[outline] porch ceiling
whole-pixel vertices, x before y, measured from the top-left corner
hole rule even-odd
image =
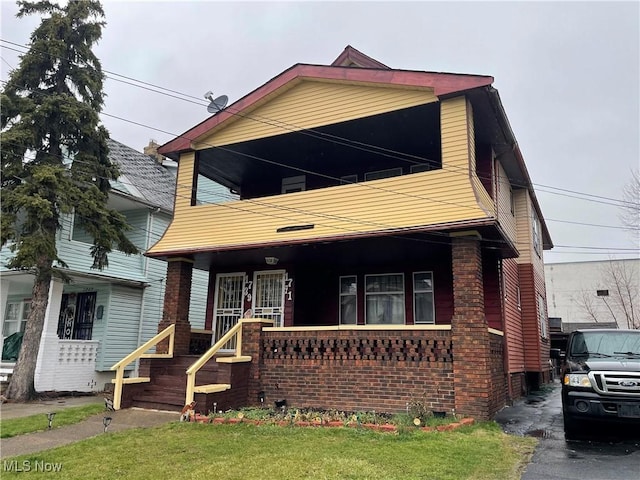
[[[432,103],[392,112],[307,130],[298,131],[225,146],[200,150],[198,158],[201,173],[217,182],[241,192],[243,185],[279,183],[281,178],[304,174],[319,178],[320,182],[337,184],[339,177],[361,171],[365,165],[368,170],[385,169],[391,163],[401,162],[410,165],[425,163],[430,160],[439,162],[439,104]],[[434,152],[426,157],[425,152]]]

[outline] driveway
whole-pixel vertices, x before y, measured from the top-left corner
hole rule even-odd
[[[640,431],[630,429],[623,431],[616,429],[599,429],[575,441],[566,441],[564,437],[560,391],[560,384],[556,382],[543,393],[530,395],[524,400],[499,412],[496,419],[506,433],[512,434],[537,437],[540,442],[529,465],[523,475],[521,480],[621,480],[640,479]]]

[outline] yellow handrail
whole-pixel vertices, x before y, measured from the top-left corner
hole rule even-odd
[[[124,382],[124,370],[127,365],[141,357],[150,358],[169,358],[173,356],[175,333],[175,323],[171,325],[119,361],[109,369],[116,370],[115,384],[114,389],[113,406],[115,410],[119,410],[121,405],[122,390]],[[154,354],[146,354],[145,352],[156,345],[169,336],[169,346],[168,353]]]
[[[186,370],[187,378],[187,384],[185,401],[185,405],[189,404],[194,400],[195,382],[196,373],[230,340],[241,331],[244,322],[241,320],[235,325],[195,362]],[[241,356],[241,350],[242,344],[241,339],[242,335],[241,334],[237,336],[235,356]]]

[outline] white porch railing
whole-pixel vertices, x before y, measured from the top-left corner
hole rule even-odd
[[[116,370],[116,377],[112,381],[115,385],[114,389],[113,406],[115,410],[119,410],[121,405],[122,389],[124,384],[142,383],[151,381],[149,377],[142,377],[124,378],[124,371],[126,366],[140,358],[173,358],[175,331],[175,325],[173,324],[142,345],[111,367],[111,371]],[[169,344],[168,353],[144,353],[168,337],[169,337]]]

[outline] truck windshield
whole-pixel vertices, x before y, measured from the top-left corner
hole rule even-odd
[[[634,331],[630,332],[626,331],[610,331],[604,332],[600,331],[586,332],[576,332],[573,338],[570,349],[570,355],[617,356],[626,355],[635,356],[640,355],[640,331]]]

